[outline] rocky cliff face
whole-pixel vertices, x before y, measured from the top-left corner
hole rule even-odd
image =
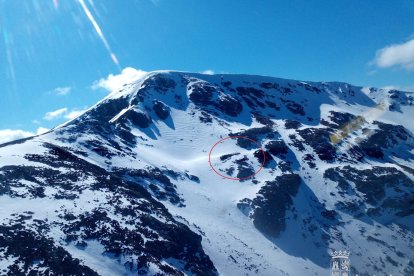
[[[411,275],[414,271],[414,209],[414,123],[409,120],[414,114],[413,99],[410,93],[357,87],[341,83],[314,83],[246,75],[207,75],[177,72],[153,72],[134,83],[126,84],[122,90],[113,92],[81,116],[44,135],[0,145],[0,271],[2,275],[300,275],[326,275],[329,265],[329,250],[350,249],[352,269],[360,275],[384,274]],[[230,135],[225,141],[212,151],[213,144]]]

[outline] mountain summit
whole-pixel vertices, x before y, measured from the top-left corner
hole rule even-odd
[[[260,76],[242,75],[209,75],[181,72],[160,71],[149,73],[141,79],[110,94],[83,114],[46,134],[0,145],[0,271],[2,275],[329,275],[330,251],[349,249],[352,272],[361,275],[385,274],[400,275],[414,275],[414,123],[414,96],[408,92],[360,87],[334,82],[307,82]]]

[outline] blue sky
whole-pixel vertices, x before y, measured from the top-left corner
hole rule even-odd
[[[123,1],[111,0],[0,0],[0,142],[29,135],[57,125],[67,120],[98,101],[109,92],[105,89],[116,86],[121,81],[139,76],[144,71],[166,69],[201,72],[208,70],[217,73],[241,73],[267,75],[294,79],[320,81],[343,81],[358,85],[380,87],[391,86],[414,91],[414,0],[334,0],[291,0],[287,1],[265,0],[127,0]]]

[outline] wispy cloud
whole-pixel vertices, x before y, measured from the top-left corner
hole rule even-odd
[[[44,119],[48,121],[49,121],[61,118],[62,117],[68,112],[68,110],[65,106],[64,108],[58,109],[53,111],[47,112],[43,118]]]
[[[390,68],[394,67],[401,68],[408,70],[414,70],[414,38],[406,42],[399,44],[395,44],[387,46],[381,49],[376,52],[376,56],[373,62],[377,67],[382,68]]]
[[[64,87],[58,87],[52,90],[51,93],[56,95],[59,96],[63,96],[69,94],[71,92],[72,88],[68,86]]]
[[[43,119],[49,121],[55,120],[63,118],[71,120],[79,116],[84,113],[87,109],[88,108],[78,109],[72,109],[70,110],[66,107],[52,111],[48,112],[44,115]],[[38,122],[37,120],[36,123]]]
[[[116,75],[110,74],[109,74],[107,78],[102,78],[98,80],[93,83],[92,88],[94,90],[101,88],[102,88],[110,92],[116,91],[120,89],[124,84],[133,82],[141,78],[147,74],[147,72],[142,70],[129,67],[123,69],[121,73]]]
[[[69,112],[64,116],[66,119],[70,119],[70,120],[74,119],[84,113],[87,109],[82,109],[84,110],[72,110]]]

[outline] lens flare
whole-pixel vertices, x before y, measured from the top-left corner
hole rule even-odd
[[[93,26],[95,30],[105,47],[111,59],[121,72],[121,69],[118,60],[116,56],[113,52],[100,27],[89,9],[85,3],[84,0],[78,0],[87,17]]]
[[[0,31],[3,35],[3,38],[6,50],[6,57],[8,65],[9,71],[9,77],[13,80],[15,80],[15,72],[13,58],[12,56],[13,42],[11,35],[11,34],[8,33],[5,27],[1,26],[0,27]]]

